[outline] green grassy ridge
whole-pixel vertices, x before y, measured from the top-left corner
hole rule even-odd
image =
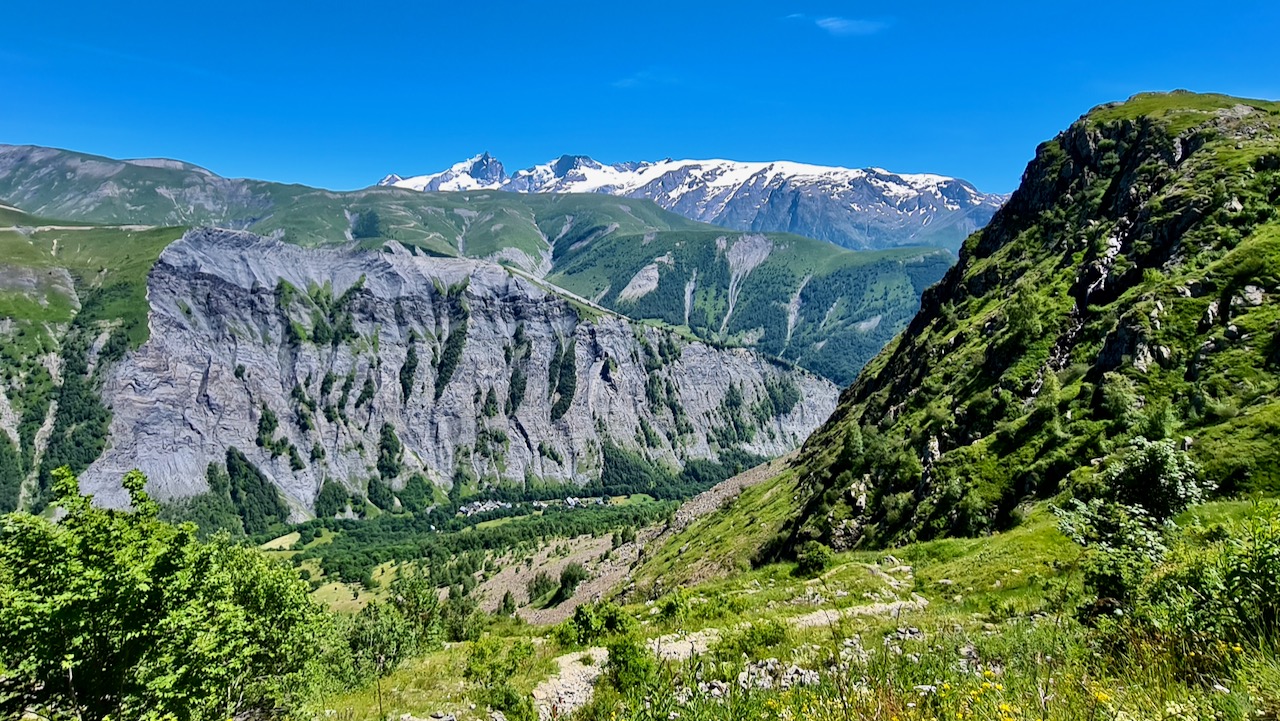
[[[224,178],[187,163],[176,167],[143,166],[91,154],[48,148],[0,146],[15,162],[15,169],[0,179],[0,202],[43,216],[93,223],[191,227],[205,225],[252,230],[259,233],[284,232],[287,240],[308,246],[346,241],[353,224],[350,215],[375,210],[382,220],[383,237],[456,254],[458,235],[473,235],[477,248],[464,254],[482,258],[509,246],[529,251],[546,249],[547,237],[558,236],[570,216],[582,233],[616,224],[620,232],[707,227],[663,210],[651,202],[596,195],[522,195],[494,192],[423,193],[392,187],[374,187],[353,191],[329,191],[296,184]],[[109,181],[115,191],[108,194],[94,192]]]
[[[147,275],[164,247],[181,236],[182,228],[158,228],[140,229],[112,226],[94,226],[41,219],[22,213],[8,212],[9,220],[28,231],[0,230],[0,263],[11,268],[42,272],[48,277],[50,271],[64,269],[72,276],[77,295],[91,294],[95,289],[110,297],[90,307],[99,321],[120,321],[130,328],[132,345],[140,345],[146,338],[146,316],[145,283]],[[46,281],[38,286],[35,296],[25,292],[23,307],[6,316],[20,323],[36,324],[69,322],[72,300],[63,290]]]
[[[1140,93],[1121,103],[1109,103],[1092,110],[1087,116],[1092,122],[1100,125],[1125,120],[1153,119],[1168,122],[1175,132],[1187,129],[1204,121],[1207,114],[1241,105],[1245,105],[1272,114],[1280,114],[1280,102],[1255,99],[1240,98],[1219,94],[1175,91],[1170,93]]]
[[[1038,150],[1021,187],[989,227],[966,240],[959,264],[924,297],[922,310],[843,395],[835,415],[806,442],[799,468],[805,503],[773,549],[780,553],[811,537],[839,545],[892,544],[940,536],[981,534],[1016,524],[1026,503],[1094,482],[1095,459],[1105,459],[1139,435],[1187,439],[1191,455],[1226,492],[1278,493],[1280,453],[1264,441],[1276,427],[1280,322],[1276,200],[1280,193],[1280,119],[1272,104],[1243,116],[1229,112],[1235,99],[1175,94],[1138,97],[1129,104],[1097,109]],[[1262,293],[1260,305],[1243,302],[1245,290]]]

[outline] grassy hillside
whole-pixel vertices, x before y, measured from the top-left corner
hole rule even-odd
[[[1083,499],[1107,494],[1151,459],[1138,439],[1169,441],[1155,447],[1165,463],[1193,463],[1196,478],[1226,492],[1280,492],[1280,449],[1263,439],[1274,438],[1280,418],[1276,392],[1280,374],[1280,104],[1180,93],[1138,96],[1126,103],[1098,108],[1038,149],[1017,192],[988,228],[966,240],[959,264],[925,295],[921,312],[845,393],[836,414],[807,442],[798,471],[808,504],[786,531],[784,548],[812,538],[847,547],[987,532],[1016,525],[1026,504],[1068,489]]]

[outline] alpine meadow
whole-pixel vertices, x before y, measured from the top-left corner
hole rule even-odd
[[[1254,721],[1280,718],[1280,107],[1273,99],[1280,66],[1265,49],[1280,17],[1270,5],[1076,8],[798,5],[785,12],[758,2],[635,9],[520,5],[279,9],[233,3],[218,13],[159,5],[127,13],[74,1],[57,22],[45,9],[19,8],[0,65],[24,105],[1,119],[0,203],[0,717],[57,721]]]

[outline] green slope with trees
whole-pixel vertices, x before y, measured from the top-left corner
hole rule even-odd
[[[783,550],[812,538],[841,547],[883,545],[938,536],[980,534],[1017,525],[1026,504],[1065,492],[1085,501],[1114,496],[1125,483],[1137,483],[1134,498],[1155,492],[1158,480],[1177,473],[1226,493],[1280,493],[1280,449],[1274,443],[1280,409],[1276,394],[1280,373],[1280,104],[1175,92],[1097,108],[1037,150],[1020,187],[989,227],[967,239],[958,265],[925,294],[921,312],[845,393],[833,418],[807,441],[797,470],[807,505],[781,536]]]

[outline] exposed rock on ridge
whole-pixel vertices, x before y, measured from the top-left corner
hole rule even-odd
[[[404,474],[419,470],[446,487],[460,468],[481,481],[523,482],[527,477],[583,483],[599,475],[603,444],[614,443],[676,467],[686,458],[715,458],[718,452],[709,437],[725,423],[730,386],[739,390],[745,406],[739,417],[758,426],[743,450],[771,456],[791,450],[834,409],[836,390],[829,382],[741,349],[716,349],[568,301],[496,265],[471,260],[418,257],[391,243],[382,251],[312,250],[233,231],[197,230],[165,249],[148,279],[150,340],[109,371],[101,395],[113,414],[108,450],[83,476],[83,489],[111,506],[126,502],[118,480],[129,468],[142,468],[158,498],[184,497],[203,492],[206,464],[222,459],[228,447],[238,447],[277,485],[300,516],[309,508],[326,477],[357,487],[377,472],[380,432],[389,423],[402,443]],[[747,409],[768,399],[767,383],[795,388],[799,401],[760,424]],[[292,448],[304,468],[291,468],[290,454],[257,445],[264,408],[280,421],[266,444]],[[572,352],[573,383],[553,383],[553,366],[564,348]],[[350,331],[337,342],[325,342],[319,329],[327,312],[336,336],[345,321]],[[511,412],[513,379],[524,377],[524,397]],[[452,346],[459,354],[446,382],[440,382]],[[448,338],[465,332],[462,344]],[[419,362],[408,361],[412,345]]]

